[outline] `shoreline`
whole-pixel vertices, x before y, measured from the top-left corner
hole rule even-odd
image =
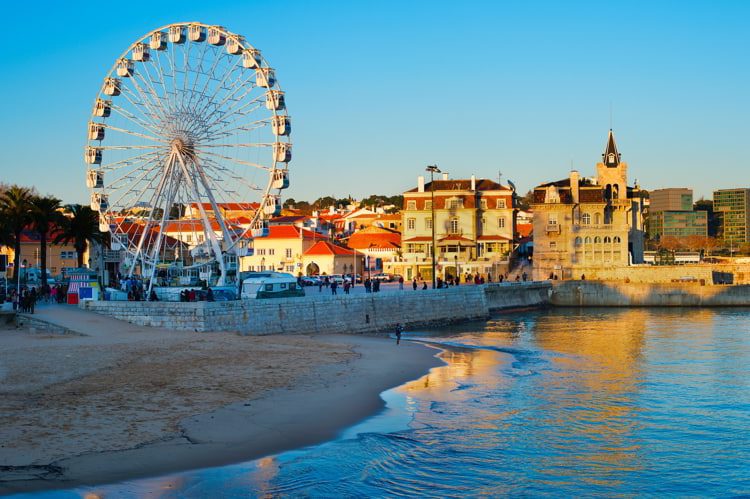
[[[152,477],[238,463],[331,440],[353,425],[382,411],[385,405],[380,393],[426,375],[433,368],[445,364],[437,357],[442,349],[421,343],[405,341],[396,347],[395,341],[384,336],[320,335],[310,339],[316,342],[345,347],[354,353],[354,358],[316,366],[305,376],[288,385],[261,392],[258,397],[237,401],[214,410],[185,417],[177,425],[179,431],[128,449],[90,452],[58,459],[47,464],[53,472],[46,478],[8,480],[8,470],[0,467],[0,494],[7,494],[97,486],[135,479]]]

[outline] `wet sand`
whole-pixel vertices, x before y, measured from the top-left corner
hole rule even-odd
[[[379,392],[418,377],[440,363],[433,348],[405,342],[398,346],[390,338],[348,335],[247,337],[229,333],[191,333],[143,328],[109,319],[107,330],[98,336],[35,334],[27,330],[0,329],[0,478],[0,493],[7,493],[100,484],[244,461],[332,439],[342,430],[383,408]]]

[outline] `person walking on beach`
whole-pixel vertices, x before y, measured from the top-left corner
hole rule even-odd
[[[399,323],[396,327],[396,331],[395,332],[397,341],[396,344],[399,345],[400,343],[401,338],[403,330],[403,325]]]

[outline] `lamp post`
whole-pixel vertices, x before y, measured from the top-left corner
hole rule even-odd
[[[434,173],[439,173],[442,171],[435,165],[427,165],[426,171],[430,172],[431,207],[431,222],[432,236],[431,255],[432,277],[432,288],[436,289],[436,252],[435,245],[436,247],[435,234],[435,217],[434,194]]]
[[[456,286],[457,285],[458,285],[460,281],[460,273],[458,265],[458,254],[456,254],[455,256],[454,254],[455,266],[455,270],[454,270],[456,274],[454,282]]]

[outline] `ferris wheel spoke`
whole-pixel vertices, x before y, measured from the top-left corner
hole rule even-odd
[[[222,159],[246,166],[250,166],[256,168],[268,171],[272,170],[272,168],[256,163],[243,160],[208,151],[199,151],[203,154]]]
[[[163,121],[166,114],[164,109],[161,104],[160,99],[149,90],[142,88],[141,87],[138,82],[140,73],[139,71],[135,71],[133,76],[130,80],[139,97],[149,109],[152,117],[157,121]]]
[[[225,84],[230,75],[234,73],[235,70],[242,68],[241,61],[241,57],[238,57],[236,61],[229,60],[227,61],[234,64],[229,64],[229,69],[225,73],[221,80],[218,81],[215,87],[217,91],[220,89],[225,88]],[[225,98],[215,104],[215,108],[218,110],[229,97],[230,96],[225,96]],[[207,106],[204,106],[200,111],[207,111]],[[250,81],[249,76],[246,82]]]
[[[266,127],[271,123],[272,118],[266,118],[253,121],[247,124],[238,123],[235,121],[230,124],[238,126],[232,126],[228,125],[223,128],[216,128],[211,131],[211,133],[205,136],[206,140],[213,142],[217,140],[235,136],[240,134],[240,132],[249,132]]]
[[[118,114],[123,117],[137,125],[143,129],[157,134],[159,133],[159,129],[154,123],[150,122],[144,121],[127,110],[113,103],[111,109]]]
[[[258,88],[254,83],[249,83],[252,78],[248,78],[247,80],[238,83],[233,91],[227,95],[224,99],[217,104],[217,109],[221,109],[224,114],[221,118],[225,119],[233,115],[238,104],[243,104],[239,109],[255,104],[261,105],[261,100],[265,95],[259,95],[244,104],[242,100],[255,89]],[[243,88],[244,83],[244,91],[235,98],[234,96],[238,90]],[[208,124],[210,127],[220,120],[216,120]],[[223,107],[228,101],[233,102],[226,107]]]
[[[160,94],[156,87],[154,78],[151,74],[151,68],[156,66],[156,57],[152,57],[148,61],[144,61],[140,67],[144,70],[142,71],[136,71],[135,74],[136,78],[140,78],[144,85],[150,88],[151,94],[155,97],[164,114],[165,113],[173,110],[170,105],[169,101],[166,100],[163,95]]]
[[[149,160],[152,158],[158,157],[158,153],[151,151],[153,152],[142,153],[137,155],[122,159],[109,163],[103,163],[97,168],[106,171],[109,170],[114,170],[135,164],[139,162],[144,162]]]
[[[137,132],[136,132],[119,127],[102,123],[102,124],[106,129],[129,135],[135,136],[163,144],[167,144],[167,141],[162,138]]]
[[[215,161],[211,159],[207,158],[203,158],[203,164],[208,165],[216,169],[221,171],[226,174],[228,178],[243,185],[253,191],[260,192],[264,191],[264,189],[257,185],[249,182],[244,178],[238,175],[234,172],[226,167]]]
[[[135,91],[127,85],[123,85],[121,96],[130,103],[133,108],[139,110],[143,120],[152,123],[155,127],[162,118],[160,112],[154,109],[151,105],[148,98],[142,94],[134,80],[133,82]],[[137,117],[134,112],[129,113]]]

